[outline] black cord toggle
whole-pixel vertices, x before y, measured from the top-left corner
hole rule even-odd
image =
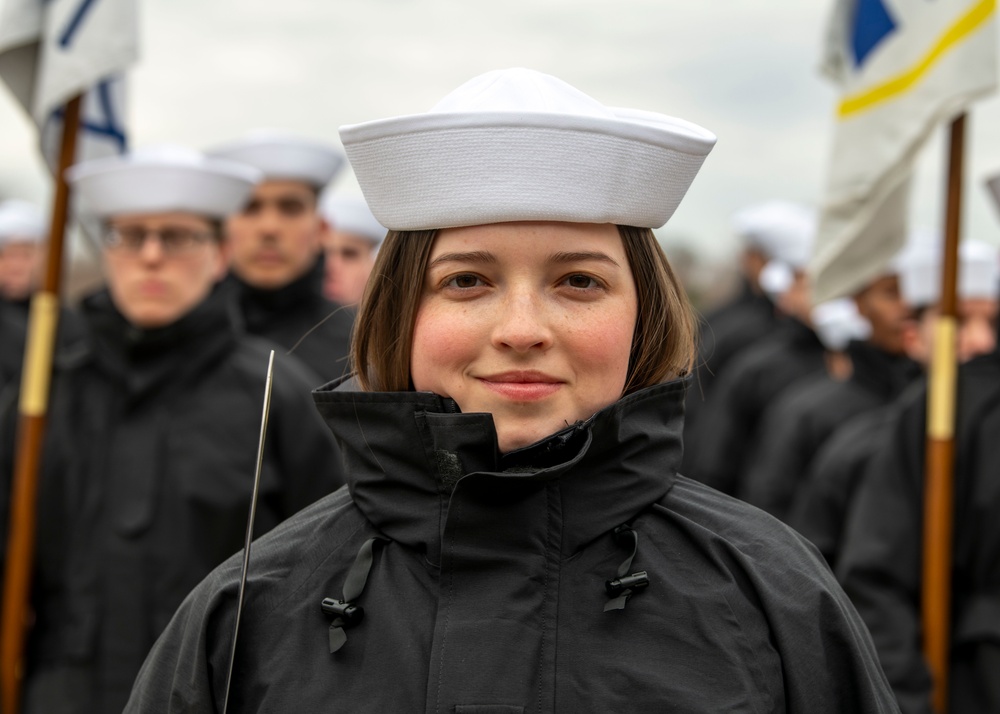
[[[613,536],[616,544],[623,546],[633,545],[635,535],[635,531],[627,524],[623,524],[613,528]]]
[[[638,550],[638,532],[627,524],[622,524],[614,529],[612,534],[616,544],[620,547],[628,549],[630,553],[619,566],[615,578],[605,582],[606,590],[610,598],[603,608],[605,612],[624,609],[628,600],[636,591],[649,586],[649,578],[646,571],[639,571],[628,574]]]
[[[332,598],[324,598],[321,604],[322,611],[329,617],[335,620],[340,620],[336,624],[341,627],[353,627],[362,621],[364,617],[364,609],[350,602],[346,602]]]
[[[646,571],[640,571],[630,575],[606,581],[605,585],[608,595],[613,598],[617,597],[627,590],[632,591],[649,586],[649,579]]]
[[[347,641],[345,630],[360,623],[364,617],[364,611],[362,607],[355,605],[354,601],[362,595],[373,563],[375,543],[388,543],[390,541],[383,536],[375,536],[365,541],[360,548],[356,557],[346,576],[343,591],[343,599],[324,598],[321,604],[322,612],[332,619],[329,629],[329,647],[331,655],[340,650]]]

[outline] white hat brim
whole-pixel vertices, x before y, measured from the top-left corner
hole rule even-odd
[[[362,197],[348,196],[334,193],[323,197],[320,203],[320,212],[334,230],[353,235],[363,239],[375,245],[380,245],[386,237],[387,231],[386,227],[379,223]]]
[[[302,182],[318,189],[324,187],[334,179],[346,164],[345,156],[334,146],[300,137],[270,132],[256,132],[245,138],[216,147],[206,152],[210,156],[244,163],[261,171],[265,180],[285,180]]]
[[[610,223],[652,228],[663,226],[675,211],[716,140],[712,133],[692,123],[668,116],[634,110],[612,109],[614,117],[534,112],[431,113],[386,119],[340,128],[342,141],[374,216],[392,230],[421,230],[526,220]]]
[[[959,299],[996,299],[1000,293],[1000,256],[996,247],[977,240],[963,240],[960,245],[957,292]],[[933,305],[941,300],[941,273],[943,260],[940,246],[935,244],[919,245],[905,257],[900,270],[900,287],[904,300],[914,307]]]
[[[13,241],[39,242],[47,238],[47,223],[41,209],[34,204],[17,199],[11,199],[0,203],[0,245]]]
[[[220,219],[241,209],[249,198],[259,174],[252,168],[229,162],[222,168],[217,160],[209,166],[166,165],[122,162],[108,163],[96,161],[72,167],[68,177],[82,198],[87,211],[101,218],[123,215],[178,212],[189,213]]]

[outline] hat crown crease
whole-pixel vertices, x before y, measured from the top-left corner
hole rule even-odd
[[[524,69],[514,69],[491,72],[469,81],[447,95],[431,109],[431,113],[502,112],[518,112],[561,113],[613,119],[616,114],[595,99],[559,79],[542,73]]]

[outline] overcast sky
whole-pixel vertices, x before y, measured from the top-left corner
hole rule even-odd
[[[684,0],[507,0],[488,3],[472,0],[148,0],[141,2],[142,60],[131,75],[129,109],[133,146],[170,141],[204,148],[259,127],[279,127],[338,143],[338,125],[424,111],[465,80],[490,69],[524,66],[554,74],[608,105],[639,108],[682,117],[714,131],[720,140],[663,235],[668,242],[679,240],[718,257],[732,248],[728,216],[743,205],[776,197],[816,204],[822,197],[836,92],[816,71],[830,0],[715,0],[707,3]],[[983,176],[1000,170],[1000,99],[977,103],[971,116],[967,157],[966,234],[1000,243],[1000,221],[981,184]],[[34,131],[8,92],[0,92],[0,195],[48,201],[51,191],[36,150]],[[924,152],[917,177],[913,211],[915,222],[937,227],[941,211],[943,142],[939,136]],[[338,190],[358,191],[352,175],[338,181]]]

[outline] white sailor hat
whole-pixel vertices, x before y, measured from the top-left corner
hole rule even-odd
[[[734,231],[748,247],[758,250],[768,257],[782,261],[797,270],[803,269],[810,259],[818,225],[818,218],[815,210],[802,204],[780,200],[774,200],[746,207],[733,215],[732,224]]]
[[[896,275],[903,279],[903,274],[910,270],[911,263],[924,264],[929,260],[935,260],[941,248],[940,244],[941,240],[939,233],[922,226],[916,226],[909,230],[903,245],[890,261],[883,274]]]
[[[843,351],[852,340],[867,340],[871,336],[872,324],[859,313],[855,300],[851,298],[839,298],[818,304],[812,308],[810,317],[813,328],[823,345],[830,351]]]
[[[40,208],[36,205],[30,202],[18,199],[10,199],[0,203],[0,246],[7,242],[15,241],[24,242],[39,242],[47,238],[47,222]]]
[[[387,233],[387,229],[375,218],[363,197],[332,192],[325,195],[320,202],[320,212],[324,219],[336,230],[351,234],[365,239],[377,246],[381,244]]]
[[[1000,294],[1000,252],[997,247],[978,240],[963,240],[959,249],[959,267],[958,294],[961,299],[997,299]],[[915,307],[923,307],[935,304],[940,301],[942,253],[940,244],[922,242],[906,252],[900,277],[900,288],[906,302]]]
[[[607,107],[555,77],[523,68],[492,71],[462,84],[426,113],[340,127],[341,138],[371,211],[383,225],[395,230],[419,230],[526,220],[541,220],[619,224],[652,228],[661,227],[672,215],[716,141],[713,133],[686,121],[651,112]]]
[[[240,162],[254,167],[262,172],[265,180],[290,180],[303,182],[317,189],[321,189],[333,180],[346,164],[346,156],[335,146],[280,130],[260,129],[249,133],[242,138],[207,150],[208,155]]]
[[[125,155],[89,161],[71,167],[67,175],[82,199],[84,211],[100,218],[129,214],[178,212],[191,213],[220,219],[238,210],[248,201],[254,185],[262,178],[258,170],[236,162],[208,157],[193,149],[172,145],[161,145],[138,150]]]
[[[793,286],[795,279],[794,270],[787,264],[779,260],[770,260],[761,271],[758,280],[761,288],[771,300],[775,301]]]

